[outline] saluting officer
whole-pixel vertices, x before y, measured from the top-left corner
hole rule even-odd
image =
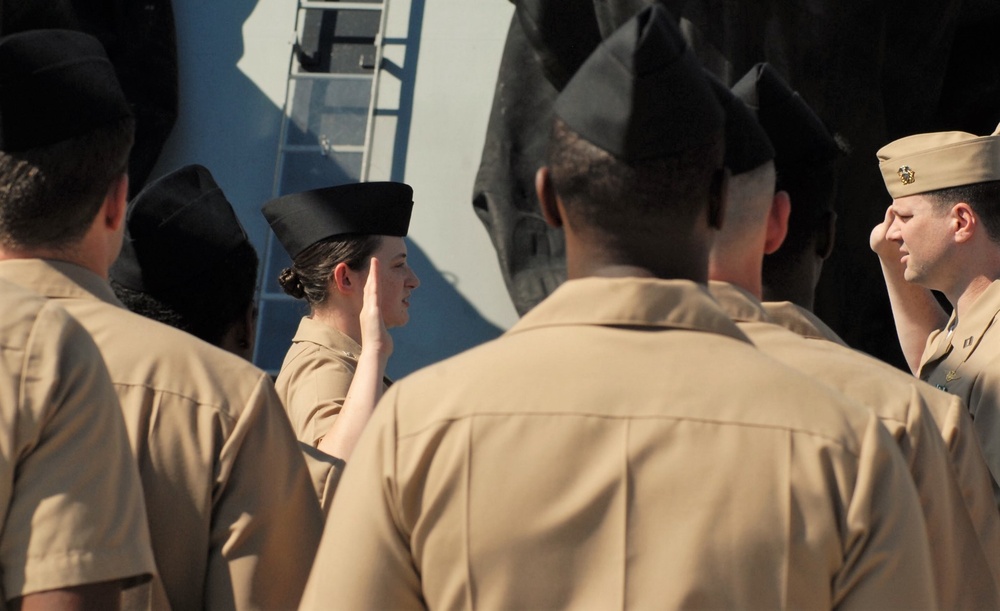
[[[108,270],[121,248],[126,205],[128,153],[133,140],[134,120],[102,47],[93,37],[70,31],[42,30],[11,35],[0,42],[0,104],[4,133],[3,155],[12,159],[0,179],[6,190],[0,213],[0,277],[56,300],[89,331],[100,349],[116,389],[143,485],[158,576],[149,590],[129,601],[131,605],[159,609],[291,608],[297,604],[322,526],[320,509],[297,444],[268,376],[242,359],[173,328],[127,311],[108,285]]]
[[[893,199],[883,221],[871,233],[871,248],[878,254],[886,282],[900,343],[911,371],[926,382],[962,398],[967,405],[992,477],[995,501],[1000,504],[1000,332],[994,323],[1000,311],[1000,128],[991,135],[978,137],[961,131],[918,134],[897,140],[878,150],[879,166],[887,189]],[[930,291],[941,291],[953,308],[949,318]]]
[[[791,209],[786,237],[776,252],[764,257],[762,287],[765,301],[761,303],[771,320],[803,337],[821,342],[826,340],[842,345],[847,344],[808,309],[812,298],[799,291],[813,290],[827,248],[823,246],[834,239],[832,223],[833,167],[840,149],[838,143],[805,100],[768,63],[755,66],[731,90],[752,109],[775,149],[776,190],[787,192]],[[1000,526],[991,489],[987,489],[990,475],[964,401],[925,383],[913,385],[924,400],[945,443],[969,512],[995,576],[1000,584]],[[899,378],[899,370],[880,361],[868,359],[868,363]],[[786,282],[775,281],[780,270],[797,277]],[[790,301],[767,301],[786,297]]]
[[[847,406],[842,397],[756,350],[705,292],[710,238],[721,223],[724,187],[722,113],[698,65],[666,10],[657,3],[635,16],[596,49],[558,98],[547,163],[536,178],[543,216],[566,233],[568,281],[500,338],[394,383],[382,399],[344,474],[303,600],[303,608],[827,608],[933,607],[935,601],[927,544],[917,496],[900,455],[874,414]]]
[[[726,165],[733,173],[729,186],[727,221],[714,243],[710,263],[710,291],[743,332],[766,354],[832,387],[872,410],[897,442],[919,494],[930,545],[939,608],[994,608],[1000,606],[998,585],[1000,553],[1000,520],[994,511],[979,516],[984,538],[981,542],[944,442],[925,401],[915,386],[925,384],[869,356],[833,342],[806,339],[773,322],[760,300],[762,291],[762,262],[765,254],[779,248],[788,227],[789,193],[775,190],[774,147],[748,107],[716,80],[716,91],[727,109],[726,138],[727,142]],[[987,501],[991,487],[980,457],[974,497]],[[940,399],[941,393],[929,387],[925,390]]]

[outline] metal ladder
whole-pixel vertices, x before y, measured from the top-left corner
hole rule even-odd
[[[271,196],[275,197],[305,189],[285,184],[289,155],[310,154],[328,156],[339,154],[361,154],[360,172],[356,179],[359,183],[367,181],[371,162],[371,152],[374,123],[383,56],[385,29],[388,10],[388,0],[366,2],[330,0],[299,0],[297,4],[294,37],[289,59],[289,65]],[[288,141],[293,122],[298,81],[354,81],[367,79],[371,80],[362,144],[332,142],[324,136],[319,137],[319,144],[293,144]],[[371,69],[371,73],[311,72],[303,69],[300,60],[301,44],[309,11],[331,11],[342,13],[353,11],[380,11],[378,26],[374,41],[374,60],[364,64],[360,68]],[[258,339],[254,351],[254,361],[273,374],[277,372],[275,364],[261,362],[265,350],[274,350],[275,346],[268,346],[264,326],[267,319],[265,309],[297,301],[280,291],[267,290],[270,278],[265,276],[270,272],[276,276],[271,264],[276,252],[285,255],[269,230],[261,263],[260,315],[257,322]]]

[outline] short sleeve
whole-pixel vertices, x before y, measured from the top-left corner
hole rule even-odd
[[[300,449],[269,378],[262,371],[256,385],[220,453],[213,498],[213,515],[205,606],[209,609],[291,609],[298,605],[323,527],[321,510]]]
[[[147,578],[155,572],[140,481],[117,398],[100,354],[88,334],[51,301],[40,310],[25,346],[20,370],[15,372],[21,396],[14,412],[4,408],[7,430],[2,433],[9,445],[5,450],[17,465],[9,481],[10,501],[6,511],[0,548],[4,592],[8,600],[26,594],[76,585],[134,577]]]

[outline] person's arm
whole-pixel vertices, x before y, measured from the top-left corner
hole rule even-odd
[[[345,471],[322,536],[299,609],[303,611],[371,609],[417,610],[426,609],[420,572],[415,563],[410,540],[413,524],[404,516],[405,510],[399,498],[407,483],[397,475],[397,408],[398,385],[390,388],[366,430],[349,467]],[[411,506],[410,516],[417,510]]]
[[[20,356],[19,370],[11,372],[23,383],[14,397],[0,389],[5,421],[11,423],[3,435],[6,466],[3,535],[0,539],[0,571],[4,593],[27,608],[57,600],[74,601],[92,608],[112,608],[99,601],[117,597],[122,588],[148,581],[157,572],[150,543],[142,486],[117,398],[98,348],[84,329],[51,301],[39,312]],[[4,300],[5,315],[17,319],[17,305]],[[10,363],[6,353],[0,361]],[[2,378],[9,371],[1,366]],[[88,584],[103,584],[89,589]]]
[[[904,275],[905,266],[900,262],[899,251],[895,243],[886,237],[895,216],[889,207],[882,223],[873,228],[870,238],[870,247],[878,255],[885,280],[900,345],[908,366],[913,374],[917,375],[927,339],[930,333],[946,325],[948,317],[930,290],[905,280]]]
[[[875,416],[871,413],[856,459],[857,468],[842,519],[844,524],[843,559],[832,581],[832,608],[844,611],[851,609],[929,609],[937,607],[930,549],[920,500],[905,461],[897,445]]]
[[[202,608],[215,610],[260,609],[296,609],[323,529],[323,517],[300,448],[269,377],[261,371],[254,390],[246,399],[244,408],[226,436],[217,458],[216,477],[213,486],[212,520]]]
[[[316,449],[347,462],[383,391],[383,379],[388,359],[393,349],[392,339],[387,330],[381,313],[379,288],[380,274],[380,261],[372,257],[364,292],[364,299],[361,315],[362,351],[358,358],[358,364],[342,408],[336,420]]]

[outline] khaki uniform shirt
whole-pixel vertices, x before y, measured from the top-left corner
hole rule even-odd
[[[847,346],[846,342],[831,328],[817,316],[813,313],[791,302],[784,301],[782,302],[763,302],[762,304],[769,318],[774,322],[792,331],[801,336],[812,339],[822,339],[834,342],[843,346]]]
[[[355,373],[362,346],[338,330],[305,316],[301,321],[275,382],[275,386],[298,438],[303,445],[302,449],[323,512],[328,512],[333,497],[346,464],[341,458],[329,456],[315,448],[332,426],[342,408]],[[383,379],[383,392],[392,383],[387,377]]]
[[[311,318],[303,317],[275,382],[276,388],[292,423],[293,429],[300,440],[315,447],[330,429],[342,408],[356,370],[361,347],[357,342],[339,331]],[[383,379],[383,392],[392,383],[387,379]]]
[[[83,268],[68,263],[37,260],[0,261],[0,276],[54,299],[88,330],[101,350],[117,392],[143,484],[155,557],[160,579],[154,581],[146,606],[172,609],[289,608],[296,606],[321,532],[321,515],[302,456],[268,376],[242,359],[173,328],[132,313],[120,305],[107,282]]]
[[[989,560],[967,509],[943,440],[912,378],[901,372],[902,377],[886,374],[883,369],[872,364],[873,358],[832,343],[808,340],[772,322],[758,300],[749,293],[732,284],[712,281],[709,288],[724,310],[763,352],[829,385],[873,410],[896,441],[908,465],[920,498],[930,543],[940,607],[944,609],[975,608],[1000,608],[1000,591]],[[1000,549],[988,549],[990,555],[1000,554]]]
[[[956,395],[965,401],[972,416],[974,426],[992,477],[995,501],[1000,508],[1000,411],[1000,331],[995,323],[1000,310],[1000,279],[992,283],[959,320],[954,312],[945,328],[930,334],[921,361],[919,377],[935,387]]]
[[[992,490],[992,481],[969,411],[961,398],[933,387],[882,361],[866,357],[865,362],[870,366],[896,378],[916,381],[915,387],[922,397],[944,440],[967,508],[997,580],[1000,584],[1000,518]],[[812,313],[786,301],[780,304],[764,302],[764,307],[772,321],[785,327],[806,338],[821,340],[829,338],[821,326],[811,331],[813,319],[818,320]]]
[[[927,608],[935,605],[929,553],[915,490],[898,451],[874,415],[755,350],[697,284],[681,281],[592,278],[567,282],[500,338],[406,377],[387,392],[363,434],[342,480],[303,600],[302,609],[497,608]]]
[[[152,575],[155,571],[138,474],[128,444],[128,438],[111,382],[95,345],[78,323],[50,301],[14,285],[0,281],[0,519],[0,570],[4,601],[34,593],[78,585]]]

